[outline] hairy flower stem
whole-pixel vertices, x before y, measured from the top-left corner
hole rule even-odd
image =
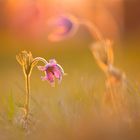
[[[87,26],[87,28],[91,34],[94,40],[95,38],[97,42],[98,41],[99,41],[103,43],[104,44],[103,48],[104,46],[103,50],[106,50],[110,48],[107,48],[108,43],[107,45],[106,42],[106,41],[102,34],[99,30],[97,26],[93,23],[89,22],[91,21],[84,20],[80,22],[82,26],[83,24],[86,28]],[[115,88],[112,82],[110,81],[108,86],[106,86],[107,92],[109,92],[113,106],[114,110],[117,111],[117,105],[115,97],[115,93],[114,89],[115,91],[114,87]],[[109,81],[110,77],[111,76],[107,76],[107,73],[105,73],[107,77],[106,81]],[[100,59],[101,63],[103,63],[105,62],[101,62],[103,61],[101,60]],[[104,54],[106,53],[106,51],[103,55],[106,55],[108,54]],[[95,49],[94,51],[96,51]],[[99,53],[98,55],[100,55]]]
[[[26,92],[26,96],[24,108],[25,108],[25,114],[24,119],[27,120],[29,113],[30,99],[30,75],[26,75],[28,76],[25,76],[25,80]]]
[[[27,120],[29,115],[30,101],[30,79],[32,70],[35,65],[40,61],[44,63],[46,65],[48,63],[44,58],[40,57],[35,57],[37,58],[34,58],[31,64],[31,72],[30,70],[29,74],[25,74],[25,86],[26,92],[25,103],[24,107],[25,111],[25,114],[24,119]]]
[[[38,65],[36,64],[40,61],[44,63],[46,65],[48,63],[44,58],[40,57],[33,58],[32,54],[31,52],[23,51],[17,55],[16,54],[16,58],[18,62],[21,66],[23,70],[25,81],[25,88],[26,92],[25,97],[24,112],[24,117],[23,115],[24,120],[26,123],[27,124],[28,120],[27,122],[29,114],[30,102],[30,76],[31,78],[32,71],[35,65]]]
[[[84,27],[88,27],[87,28],[91,34],[93,38],[94,38],[98,41],[103,41],[104,39],[101,33],[98,28],[97,28],[95,24],[91,23],[91,22],[86,20],[82,20],[80,23],[80,24],[86,26]]]
[[[46,65],[48,63],[44,58],[40,57],[37,57],[33,59],[32,64],[37,63],[40,61],[44,63]]]
[[[116,113],[117,111],[117,104],[115,94],[115,90],[112,84],[110,83],[111,84],[107,86],[106,84],[107,91],[107,95],[108,93],[110,97],[109,97],[111,101],[112,105],[113,108]],[[106,82],[108,80],[107,78]]]

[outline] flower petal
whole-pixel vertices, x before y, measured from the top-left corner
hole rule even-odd
[[[60,41],[67,38],[68,37],[73,36],[76,32],[79,26],[79,24],[77,18],[76,18],[71,15],[62,15],[57,18],[53,20],[52,20],[51,24],[52,32],[49,34],[48,39],[51,41]]]
[[[58,23],[57,25],[62,29],[64,30],[60,30],[61,32],[59,33],[58,31],[59,34],[57,35],[66,35],[72,30],[73,26],[74,26],[72,21],[70,21],[72,20],[64,16],[63,16],[59,18]],[[64,32],[62,32],[62,31],[63,31]]]
[[[56,67],[53,72],[55,77],[58,79],[59,79],[62,74],[60,70]]]
[[[47,76],[41,76],[42,81],[47,81],[48,80]]]
[[[55,79],[55,78],[52,72],[47,72],[47,80],[51,83],[53,83]]]
[[[46,67],[44,66],[38,66],[37,68],[41,71],[45,71],[46,69]]]
[[[50,59],[49,62],[51,64],[57,64],[56,60],[54,59]]]
[[[58,64],[55,66],[58,68],[62,75],[66,74],[65,73],[62,67]]]

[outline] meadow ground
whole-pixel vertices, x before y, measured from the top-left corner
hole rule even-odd
[[[123,104],[115,111],[111,104],[106,105],[104,104],[105,84],[105,76],[96,63],[88,47],[90,41],[85,41],[83,36],[83,40],[77,40],[79,39],[65,41],[61,43],[53,43],[55,44],[43,43],[37,44],[33,43],[25,44],[12,39],[10,40],[2,39],[1,43],[0,62],[0,140],[23,140],[27,139],[34,140],[91,140],[95,139],[102,140],[119,140],[140,139],[140,83],[139,61],[140,59],[140,48],[138,48],[138,43],[134,40],[128,40],[120,45],[116,44],[114,45],[115,59],[115,65],[126,73],[127,77],[134,87],[132,91],[128,90],[132,87],[128,87],[124,96]],[[67,75],[63,78],[62,83],[54,88],[51,87],[48,82],[42,82],[39,77],[44,74],[36,70],[35,68],[32,74],[31,81],[31,101],[30,105],[31,111],[31,126],[29,134],[26,134],[19,124],[19,118],[21,117],[22,111],[21,107],[24,105],[25,98],[24,79],[22,71],[15,58],[15,55],[20,51],[25,49],[32,52],[34,56],[41,56],[47,59],[54,58],[62,65]]]

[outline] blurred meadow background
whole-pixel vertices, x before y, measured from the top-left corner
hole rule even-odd
[[[139,37],[140,31],[139,8],[140,2],[136,0],[79,0],[0,0],[0,85],[0,140],[23,140],[27,139],[34,140],[91,140],[95,139],[100,140],[123,140],[140,139],[140,53],[140,47]],[[95,40],[93,40],[88,30],[83,26],[80,27],[75,35],[60,42],[52,42],[48,40],[49,27],[47,25],[49,18],[65,13],[69,13],[95,23],[105,38],[113,39],[113,46],[115,62],[115,66],[125,73],[130,83],[131,92],[128,90],[124,95],[125,99],[122,106],[117,111],[114,111],[112,105],[104,105],[105,83],[105,75],[98,66],[89,48]],[[22,113],[21,107],[24,105],[25,99],[25,89],[23,72],[16,60],[15,56],[23,50],[31,51],[34,57],[40,56],[48,59],[55,58],[57,61],[64,69],[67,74],[63,79],[61,84],[56,84],[55,88],[51,87],[47,81],[42,82],[40,78],[43,73],[34,68],[31,78],[31,102],[30,104],[32,124],[28,135],[18,124],[18,119]]]

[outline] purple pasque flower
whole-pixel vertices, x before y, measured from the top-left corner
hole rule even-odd
[[[62,67],[58,64],[57,63],[55,59],[50,59],[49,62],[50,63],[48,63],[44,66],[38,66],[38,69],[41,71],[45,72],[45,76],[43,77],[41,77],[43,81],[47,81],[45,80],[49,81],[53,86],[55,82],[55,78],[56,80],[57,78],[60,83],[62,79],[63,74],[64,76],[64,71]]]
[[[62,15],[50,21],[49,25],[50,24],[51,31],[52,30],[48,37],[49,40],[54,41],[60,41],[64,39],[73,35],[75,35],[73,34],[77,31],[78,27],[78,20],[74,17],[70,15]]]

